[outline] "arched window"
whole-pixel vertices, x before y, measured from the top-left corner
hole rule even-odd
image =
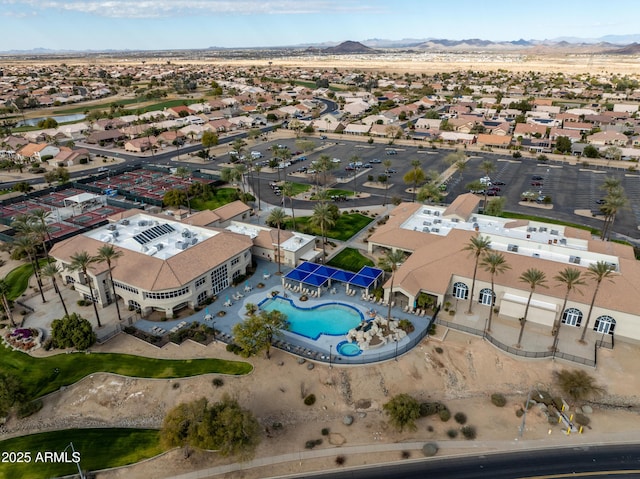
[[[491,306],[494,304],[495,300],[495,295],[492,290],[488,288],[485,288],[480,291],[479,298],[479,300],[478,300],[480,304]]]
[[[469,294],[469,290],[466,284],[465,284],[461,282],[456,282],[453,286],[453,296],[458,299],[467,299]]]
[[[128,305],[134,309],[132,310],[134,310],[139,313],[141,312],[141,308],[139,304],[139,303],[134,300],[129,300]]]
[[[593,328],[596,332],[604,334],[613,334],[615,328],[616,322],[613,318],[607,315],[604,315],[597,318],[595,322],[594,328]]]
[[[580,327],[583,315],[581,311],[575,308],[567,308],[564,312],[562,319],[562,324],[566,324],[571,326]]]
[[[200,292],[197,297],[197,304],[199,305],[203,303],[204,303],[208,296],[208,291],[206,290],[201,292]]]

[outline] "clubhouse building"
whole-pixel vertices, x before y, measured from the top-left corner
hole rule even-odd
[[[527,319],[552,329],[554,320],[561,319],[563,326],[580,328],[585,326],[596,283],[585,274],[590,264],[603,261],[611,265],[613,276],[601,282],[588,327],[601,335],[615,333],[616,339],[640,340],[640,319],[637,299],[640,295],[640,263],[635,258],[633,248],[625,245],[593,239],[587,230],[526,220],[514,220],[477,214],[480,198],[472,194],[460,195],[450,206],[437,206],[403,202],[391,212],[388,221],[368,238],[369,253],[379,248],[404,251],[409,254],[405,262],[397,268],[391,293],[389,280],[385,285],[385,299],[401,307],[416,308],[419,295],[427,295],[439,305],[465,303],[469,300],[496,309],[502,317],[517,319],[523,317],[530,291],[529,284],[518,280],[523,271],[533,267],[545,272],[548,288],[537,287],[533,295]],[[503,252],[510,269],[494,277],[494,287],[492,291],[490,274],[479,265],[473,299],[469,298],[475,261],[464,248],[476,234],[489,238],[491,250]],[[569,296],[566,308],[561,311],[567,287],[553,278],[568,265],[582,271],[586,284],[580,287],[582,294],[573,291]]]

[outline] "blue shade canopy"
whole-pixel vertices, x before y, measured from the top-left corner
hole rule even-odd
[[[333,277],[339,270],[338,269],[326,266],[321,266],[314,271],[313,272],[314,274],[322,276],[329,278]]]
[[[309,274],[303,281],[304,283],[309,284],[315,286],[323,286],[327,281],[328,283],[328,278],[323,276],[321,276],[314,274]]]
[[[367,266],[363,267],[358,273],[354,273],[331,267],[308,262],[303,262],[285,275],[286,279],[297,281],[314,286],[323,286],[330,280],[353,285],[365,288],[369,288],[383,273],[380,269]]]
[[[302,271],[313,272],[321,266],[319,265],[314,263],[308,262],[304,262],[299,265],[295,268]]]
[[[382,274],[382,270],[377,268],[374,268],[369,266],[365,266],[357,273],[360,275],[370,277],[376,279]]]
[[[309,274],[308,272],[299,270],[300,269],[295,269],[285,274],[285,278],[298,281],[303,281]]]
[[[332,276],[332,280],[345,283],[350,281],[355,275],[355,273],[345,271],[341,270],[337,270],[337,272]]]

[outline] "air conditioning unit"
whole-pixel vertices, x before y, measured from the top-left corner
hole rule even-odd
[[[145,220],[139,220],[138,222],[138,226],[145,226],[147,225],[147,221]]]
[[[131,223],[130,222],[128,219],[123,219],[121,222],[122,225],[127,226]]]
[[[111,231],[115,231],[117,227],[115,224],[109,224],[107,227],[107,229]]]
[[[184,229],[181,234],[185,238],[190,238],[192,235],[191,231],[187,229]]]
[[[432,228],[431,231],[433,233],[439,233],[439,228]]]
[[[114,237],[118,237],[119,235],[119,231],[115,230],[111,232],[111,235]]]
[[[422,230],[424,232],[430,232],[430,231],[429,227],[423,227]]]
[[[440,219],[436,219],[432,222],[435,224],[439,224],[442,223],[442,220]]]
[[[198,238],[194,237],[192,238],[191,239],[191,245],[194,245],[198,242]]]
[[[154,245],[155,247],[158,251],[163,249],[163,243],[159,243]]]

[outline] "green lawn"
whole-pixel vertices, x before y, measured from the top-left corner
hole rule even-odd
[[[21,296],[26,290],[28,286],[29,279],[33,273],[33,268],[30,263],[26,263],[13,269],[6,275],[5,280],[10,287],[9,293],[7,294],[7,298],[11,301],[13,301]],[[43,258],[39,260],[42,267],[47,261]]]
[[[355,248],[345,248],[330,260],[327,265],[337,267],[348,271],[357,272],[364,266],[375,266],[373,261],[363,255]]]
[[[237,189],[235,188],[217,188],[215,197],[210,200],[205,201],[200,198],[193,198],[190,200],[192,209],[198,210],[215,209],[219,207],[232,202],[235,201]]]
[[[237,375],[248,374],[253,368],[251,364],[244,362],[215,359],[165,360],[122,354],[100,353],[86,354],[82,353],[60,354],[44,358],[35,358],[25,353],[11,350],[7,347],[0,347],[0,372],[10,372],[20,377],[28,398],[33,399],[57,390],[62,386],[71,385],[86,376],[96,372],[109,372],[131,377],[152,378],[174,378],[195,376],[210,373]]]
[[[292,183],[294,182],[290,183],[292,190],[292,195],[295,196],[299,194],[307,192],[311,187],[311,185],[298,183]]]
[[[79,453],[81,469],[91,471],[131,464],[153,457],[163,452],[160,442],[158,430],[146,429],[116,429],[101,428],[97,429],[76,429],[55,431],[13,438],[0,442],[0,451],[6,452],[13,451],[29,452],[31,456],[31,463],[3,463],[0,469],[0,479],[42,479],[77,474],[77,466],[74,462],[66,463],[46,462],[37,453],[50,452],[62,453],[67,447],[68,461],[72,461],[71,442],[75,451]]]
[[[341,214],[332,230],[327,231],[327,237],[338,240],[345,241],[353,236],[374,220],[374,219],[358,213]],[[320,232],[319,228],[311,227],[309,223],[311,217],[301,217],[296,219],[296,229],[301,232],[320,236]],[[291,218],[284,223],[287,229],[291,229]]]

